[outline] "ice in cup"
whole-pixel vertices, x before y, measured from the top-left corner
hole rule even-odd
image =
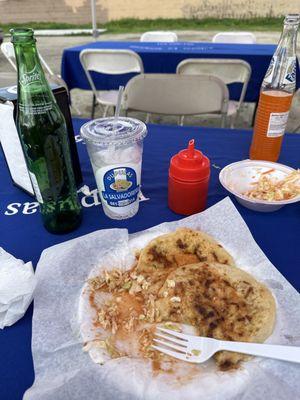
[[[120,117],[117,120],[112,116],[111,118],[101,118],[88,122],[81,127],[81,135],[87,147],[101,200],[104,212],[107,216],[113,219],[124,219],[132,217],[138,212],[139,206],[139,196],[141,181],[141,173],[143,144],[143,140],[147,133],[147,129],[145,124],[137,119]]]

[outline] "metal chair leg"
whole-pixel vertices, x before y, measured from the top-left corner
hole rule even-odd
[[[226,119],[226,115],[223,114],[221,118],[221,127],[224,128],[225,128]]]
[[[179,116],[178,123],[178,125],[183,126],[184,124],[184,118],[186,117],[182,116]]]
[[[91,114],[91,119],[94,119],[95,110],[96,106],[96,97],[93,93],[92,111]]]
[[[148,113],[147,112],[146,117],[145,123],[149,123],[150,121],[150,115],[152,114]]]
[[[106,117],[107,116],[107,112],[109,108],[109,105],[105,105],[107,106],[104,106],[103,117]]]
[[[69,97],[70,108],[73,109],[76,114],[80,116],[81,115],[82,115],[81,111],[72,103],[71,96],[71,92],[67,87],[66,85],[66,89]]]
[[[237,118],[237,114],[234,115],[230,117],[230,129],[234,129],[234,126]]]
[[[253,127],[255,123],[255,120],[258,106],[258,102],[256,102],[255,105],[252,118],[251,125]]]

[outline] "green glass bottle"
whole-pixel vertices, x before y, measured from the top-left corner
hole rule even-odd
[[[36,47],[33,29],[12,29],[11,33],[14,46],[18,71],[18,95],[17,126],[31,180],[40,209],[44,225],[49,232],[56,233],[61,233],[70,231],[76,228],[81,222],[81,208],[78,198],[72,166],[66,125],[65,120],[57,104],[43,72]]]

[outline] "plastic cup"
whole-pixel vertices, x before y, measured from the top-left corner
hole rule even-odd
[[[141,172],[143,145],[143,140],[147,133],[147,129],[145,124],[137,119],[131,118],[119,117],[117,121],[113,118],[101,118],[88,122],[81,127],[81,136],[86,144],[96,181],[104,212],[109,217],[113,219],[124,219],[132,217],[138,212],[139,206],[139,196],[141,181]]]

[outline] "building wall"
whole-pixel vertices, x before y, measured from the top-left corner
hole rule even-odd
[[[236,18],[266,16],[280,16],[289,13],[296,12],[300,12],[300,0],[185,0],[96,0],[97,4],[97,18],[98,22],[105,22],[111,20],[126,18],[179,18],[183,17],[188,18],[195,17],[199,18],[208,17],[216,17],[220,18],[229,17]],[[41,21],[56,22],[65,22],[77,24],[87,23],[91,21],[90,4],[90,0],[0,0],[0,23]]]
[[[0,0],[0,23],[8,23],[15,22],[19,23],[28,22],[63,22],[75,24],[81,24],[91,22],[91,15],[90,0]],[[97,18],[98,22],[104,22],[108,20],[108,14],[101,4],[97,4]]]

